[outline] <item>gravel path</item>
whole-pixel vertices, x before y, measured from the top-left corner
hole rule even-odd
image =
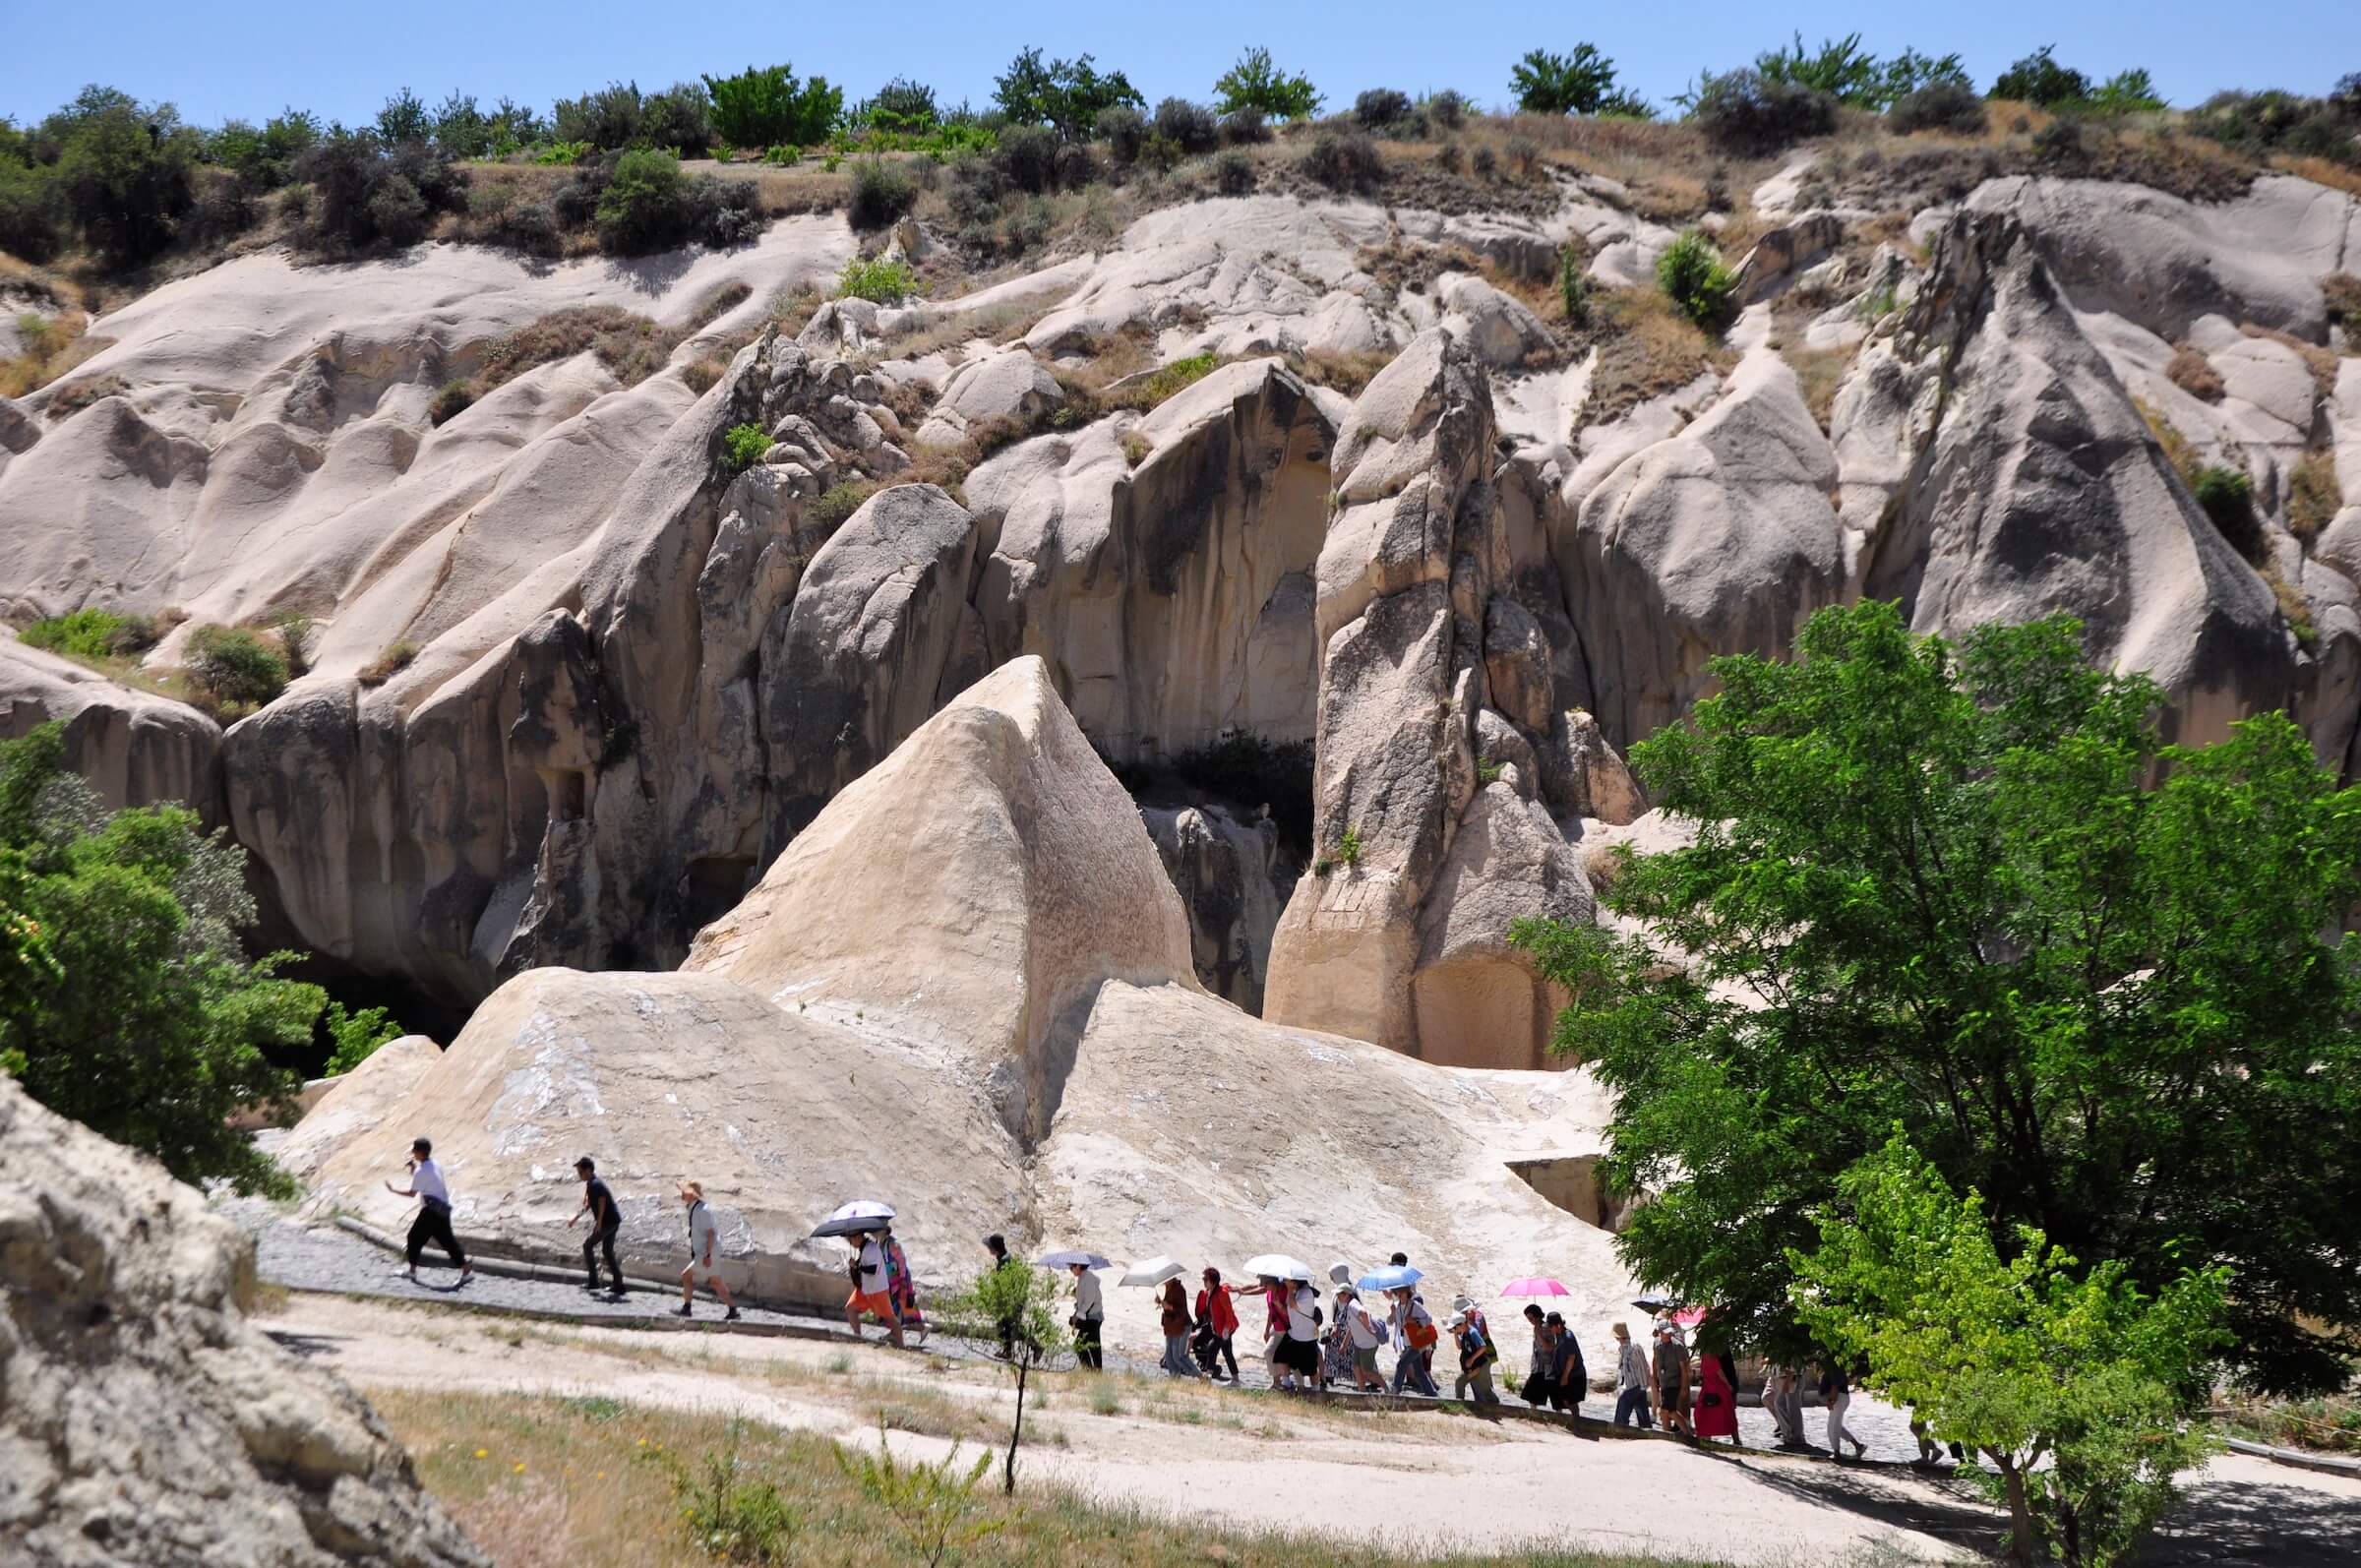
[[[588,1295],[576,1282],[510,1278],[478,1272],[463,1289],[438,1252],[430,1251],[415,1285],[405,1279],[402,1259],[346,1231],[332,1226],[306,1227],[260,1200],[216,1200],[216,1207],[256,1236],[260,1277],[290,1290],[355,1295],[468,1309],[524,1313],[622,1327],[673,1327],[677,1297],[635,1291],[622,1297]],[[1866,1394],[1854,1396],[1846,1423],[1867,1446],[1872,1461],[1907,1462],[1917,1453],[1904,1414]],[[741,1324],[802,1336],[849,1339],[842,1322],[747,1306]],[[1747,1447],[1769,1449],[1775,1441],[1771,1417],[1759,1408],[1740,1407],[1740,1437]],[[923,1347],[931,1355],[956,1360],[987,1358],[954,1336],[932,1336]],[[1241,1336],[1241,1372],[1247,1386],[1270,1386],[1260,1359],[1243,1354],[1247,1336]],[[1110,1370],[1154,1372],[1156,1362],[1108,1350]],[[1507,1330],[1501,1351],[1512,1370],[1524,1364],[1524,1342],[1516,1330]],[[1812,1406],[1805,1411],[1805,1431],[1816,1447],[1825,1440],[1825,1413]],[[695,1324],[721,1329],[720,1309],[707,1297],[699,1297]],[[1612,1415],[1612,1399],[1595,1394],[1583,1406],[1583,1416],[1599,1421]],[[868,1337],[875,1344],[883,1339],[873,1326]]]

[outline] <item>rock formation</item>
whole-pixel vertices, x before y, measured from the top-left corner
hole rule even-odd
[[[805,1240],[812,1223],[847,1197],[882,1197],[903,1211],[896,1228],[924,1281],[965,1274],[981,1234],[1128,1252],[1172,1250],[1230,1264],[1274,1247],[1374,1260],[1397,1246],[1473,1285],[1544,1267],[1577,1287],[1576,1312],[1603,1318],[1629,1294],[1604,1233],[1549,1205],[1505,1161],[1597,1153],[1604,1101],[1587,1075],[1455,1073],[1353,1041],[1268,1026],[1204,993],[1192,975],[1185,918],[1130,800],[1093,754],[1038,658],[1006,663],[939,712],[819,813],[736,911],[704,932],[681,973],[590,975],[541,968],[504,984],[440,1058],[396,1068],[407,1090],[359,1118],[332,1093],[289,1137],[316,1154],[315,1202],[344,1204],[391,1228],[405,1208],[377,1184],[395,1149],[375,1126],[433,1129],[462,1234],[546,1252],[576,1200],[572,1161],[591,1151],[626,1210],[623,1252],[647,1272],[677,1270],[679,1178],[703,1181],[736,1278],[765,1295],[829,1305],[842,1298],[842,1244]]]
[[[0,631],[0,705],[6,708],[0,738],[14,739],[51,720],[63,722],[64,764],[89,779],[110,810],[174,802],[191,805],[211,827],[224,819],[219,761],[222,735],[213,722],[187,705],[110,681],[75,662],[26,645]]]
[[[0,1073],[0,1560],[30,1564],[371,1564],[394,1568],[484,1568],[485,1560],[418,1485],[407,1457],[370,1409],[332,1374],[309,1368],[247,1320],[255,1287],[251,1243],[159,1167],[36,1105]]]

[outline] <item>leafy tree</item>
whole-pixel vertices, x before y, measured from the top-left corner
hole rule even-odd
[[[1120,71],[1100,74],[1088,53],[1073,61],[1056,60],[1044,62],[1039,47],[1023,50],[995,82],[995,101],[1013,124],[1050,126],[1065,141],[1088,140],[1102,110],[1119,105],[1144,110],[1145,100]]]
[[[1940,84],[1972,91],[1972,84],[1960,54],[1954,52],[1938,58],[1931,58],[1907,47],[1902,53],[1886,61],[1881,68],[1881,101],[1889,106],[1903,97]]]
[[[1305,120],[1317,115],[1323,99],[1307,75],[1283,73],[1274,63],[1269,48],[1257,46],[1243,51],[1236,64],[1213,85],[1218,107],[1226,115],[1247,109],[1272,118]]]
[[[50,260],[65,245],[66,213],[53,169],[33,159],[31,140],[0,116],[0,250],[37,264]]]
[[[434,144],[452,156],[464,159],[481,158],[491,153],[494,136],[493,121],[479,106],[474,96],[454,91],[448,95],[432,114],[429,128]]]
[[[1765,155],[1835,129],[1839,100],[1832,94],[1797,83],[1769,78],[1750,68],[1719,74],[1705,73],[1691,91],[1677,96],[1717,150],[1750,155]]]
[[[1885,74],[1874,56],[1861,47],[1857,31],[1841,39],[1825,39],[1817,51],[1807,51],[1797,30],[1789,47],[1758,54],[1755,69],[1766,81],[1786,83],[1830,94],[1846,104],[1879,109],[1887,102]]]
[[[323,1072],[331,1076],[354,1070],[380,1048],[402,1036],[401,1027],[392,1019],[389,1009],[380,1005],[349,1013],[341,1002],[329,1001],[321,1021],[332,1042],[332,1052]]]
[[[142,106],[112,90],[91,88],[44,125],[43,132],[61,148],[56,176],[67,212],[89,245],[112,268],[135,266],[161,251],[173,238],[178,221],[195,204],[193,174],[202,151],[202,137],[180,124],[169,104]]]
[[[2058,64],[2053,58],[2054,44],[2049,44],[2019,60],[1995,80],[1988,95],[1995,98],[2020,100],[2046,107],[2078,103],[2089,95],[2089,81],[2084,73]]]
[[[1614,63],[1591,43],[1582,42],[1567,56],[1536,49],[1528,52],[1512,69],[1511,86],[1521,111],[1554,115],[1599,113],[1616,91]]]
[[[291,1184],[226,1118],[249,1104],[281,1098],[295,1087],[292,1076],[269,1064],[263,1050],[308,1043],[325,998],[319,989],[273,978],[274,958],[248,964],[236,938],[256,914],[244,884],[245,856],[220,833],[202,835],[194,813],[170,806],[106,814],[90,786],[62,769],[62,727],[52,722],[0,747],[0,939],[31,963],[13,962],[0,988],[0,1053],[33,1098],[113,1139],[155,1155],[181,1180],[226,1177],[241,1190],[280,1192]]]
[[[751,67],[730,78],[702,78],[711,97],[710,125],[716,135],[737,147],[809,146],[825,141],[843,117],[843,93],[819,75],[800,82],[789,63],[760,69]]]
[[[613,83],[575,98],[555,101],[552,117],[554,135],[562,142],[584,143],[603,151],[619,151],[642,143],[643,100],[635,83]]]
[[[1030,1371],[1071,1349],[1070,1335],[1056,1315],[1057,1283],[1055,1274],[1014,1262],[985,1272],[973,1284],[935,1308],[940,1329],[957,1335],[1012,1371],[1016,1384],[1016,1411],[1005,1462],[1004,1490],[1013,1494],[1016,1455],[1021,1442],[1026,1389]]]
[[[683,156],[701,156],[709,150],[713,135],[710,116],[710,99],[707,91],[699,83],[684,82],[644,98],[640,137],[648,147],[673,151]]]
[[[386,100],[377,117],[376,128],[379,137],[389,146],[427,141],[434,133],[435,117],[420,98],[406,86]]]
[[[2361,975],[2339,931],[2361,885],[2361,791],[2337,789],[2291,721],[2267,712],[2202,751],[2161,744],[2162,694],[2147,677],[2091,671],[2073,620],[1978,629],[1961,643],[1910,635],[1894,606],[1872,602],[1814,615],[1790,664],[1748,655],[1714,661],[1720,693],[1631,754],[1659,805],[1699,825],[1691,848],[1630,859],[1606,881],[1604,902],[1649,927],[1638,938],[1526,921],[1513,934],[1572,995],[1552,1044],[1589,1061],[1618,1096],[1606,1174],[1618,1186],[1659,1191],[1618,1241],[1636,1274],[1730,1314],[1756,1342],[1798,1353],[1786,1257],[1813,1241],[1812,1215],[1897,1125],[1954,1187],[1977,1189],[1996,1227],[2028,1226],[2089,1263],[2119,1261],[2150,1293],[2187,1267],[2231,1267],[2232,1359],[2261,1386],[2284,1392],[2340,1385],[2361,1340]]]
[[[2189,1418],[2204,1399],[2210,1357],[2223,1339],[2225,1268],[2180,1273],[2149,1297],[2133,1286],[2121,1261],[2087,1270],[2033,1227],[2019,1227],[2004,1258],[1977,1193],[1958,1199],[1941,1175],[1899,1136],[1839,1178],[1837,1199],[1818,1211],[1819,1248],[1788,1254],[1797,1275],[1796,1311],[1838,1354],[1865,1357],[1881,1392],[1912,1408],[1936,1439],[1962,1443],[1991,1465],[1988,1484],[2011,1511],[2011,1557],[2030,1568],[2041,1542],[2072,1568],[2097,1568],[2125,1556],[2173,1497],[2173,1477],[2203,1459],[2209,1444]]]
[[[2089,106],[2093,113],[2116,114],[2156,111],[2167,106],[2155,90],[2149,70],[2135,68],[2120,72],[2106,80],[2089,95]]]
[[[934,89],[909,78],[894,78],[880,88],[876,95],[861,106],[854,117],[861,122],[882,131],[921,135],[936,128],[940,121]]]

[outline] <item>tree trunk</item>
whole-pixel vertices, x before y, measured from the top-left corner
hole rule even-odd
[[[1018,1378],[1015,1419],[1004,1468],[1004,1493],[1012,1496],[1014,1488],[1014,1465],[1017,1449],[1021,1441],[1024,1402],[1029,1364],[1029,1357],[1018,1360]]]
[[[2010,1557],[2018,1568],[2034,1568],[2036,1547],[2024,1472],[2014,1461],[1991,1455],[2004,1476],[2011,1518]]]

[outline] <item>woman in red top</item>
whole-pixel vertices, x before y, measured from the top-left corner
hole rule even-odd
[[[1202,1358],[1209,1372],[1218,1379],[1221,1375],[1220,1361],[1227,1360],[1229,1380],[1235,1384],[1240,1376],[1234,1349],[1234,1337],[1241,1325],[1234,1303],[1232,1289],[1224,1284],[1217,1269],[1207,1266],[1202,1275],[1203,1285],[1195,1300],[1195,1320],[1197,1332],[1210,1340],[1210,1348]]]

